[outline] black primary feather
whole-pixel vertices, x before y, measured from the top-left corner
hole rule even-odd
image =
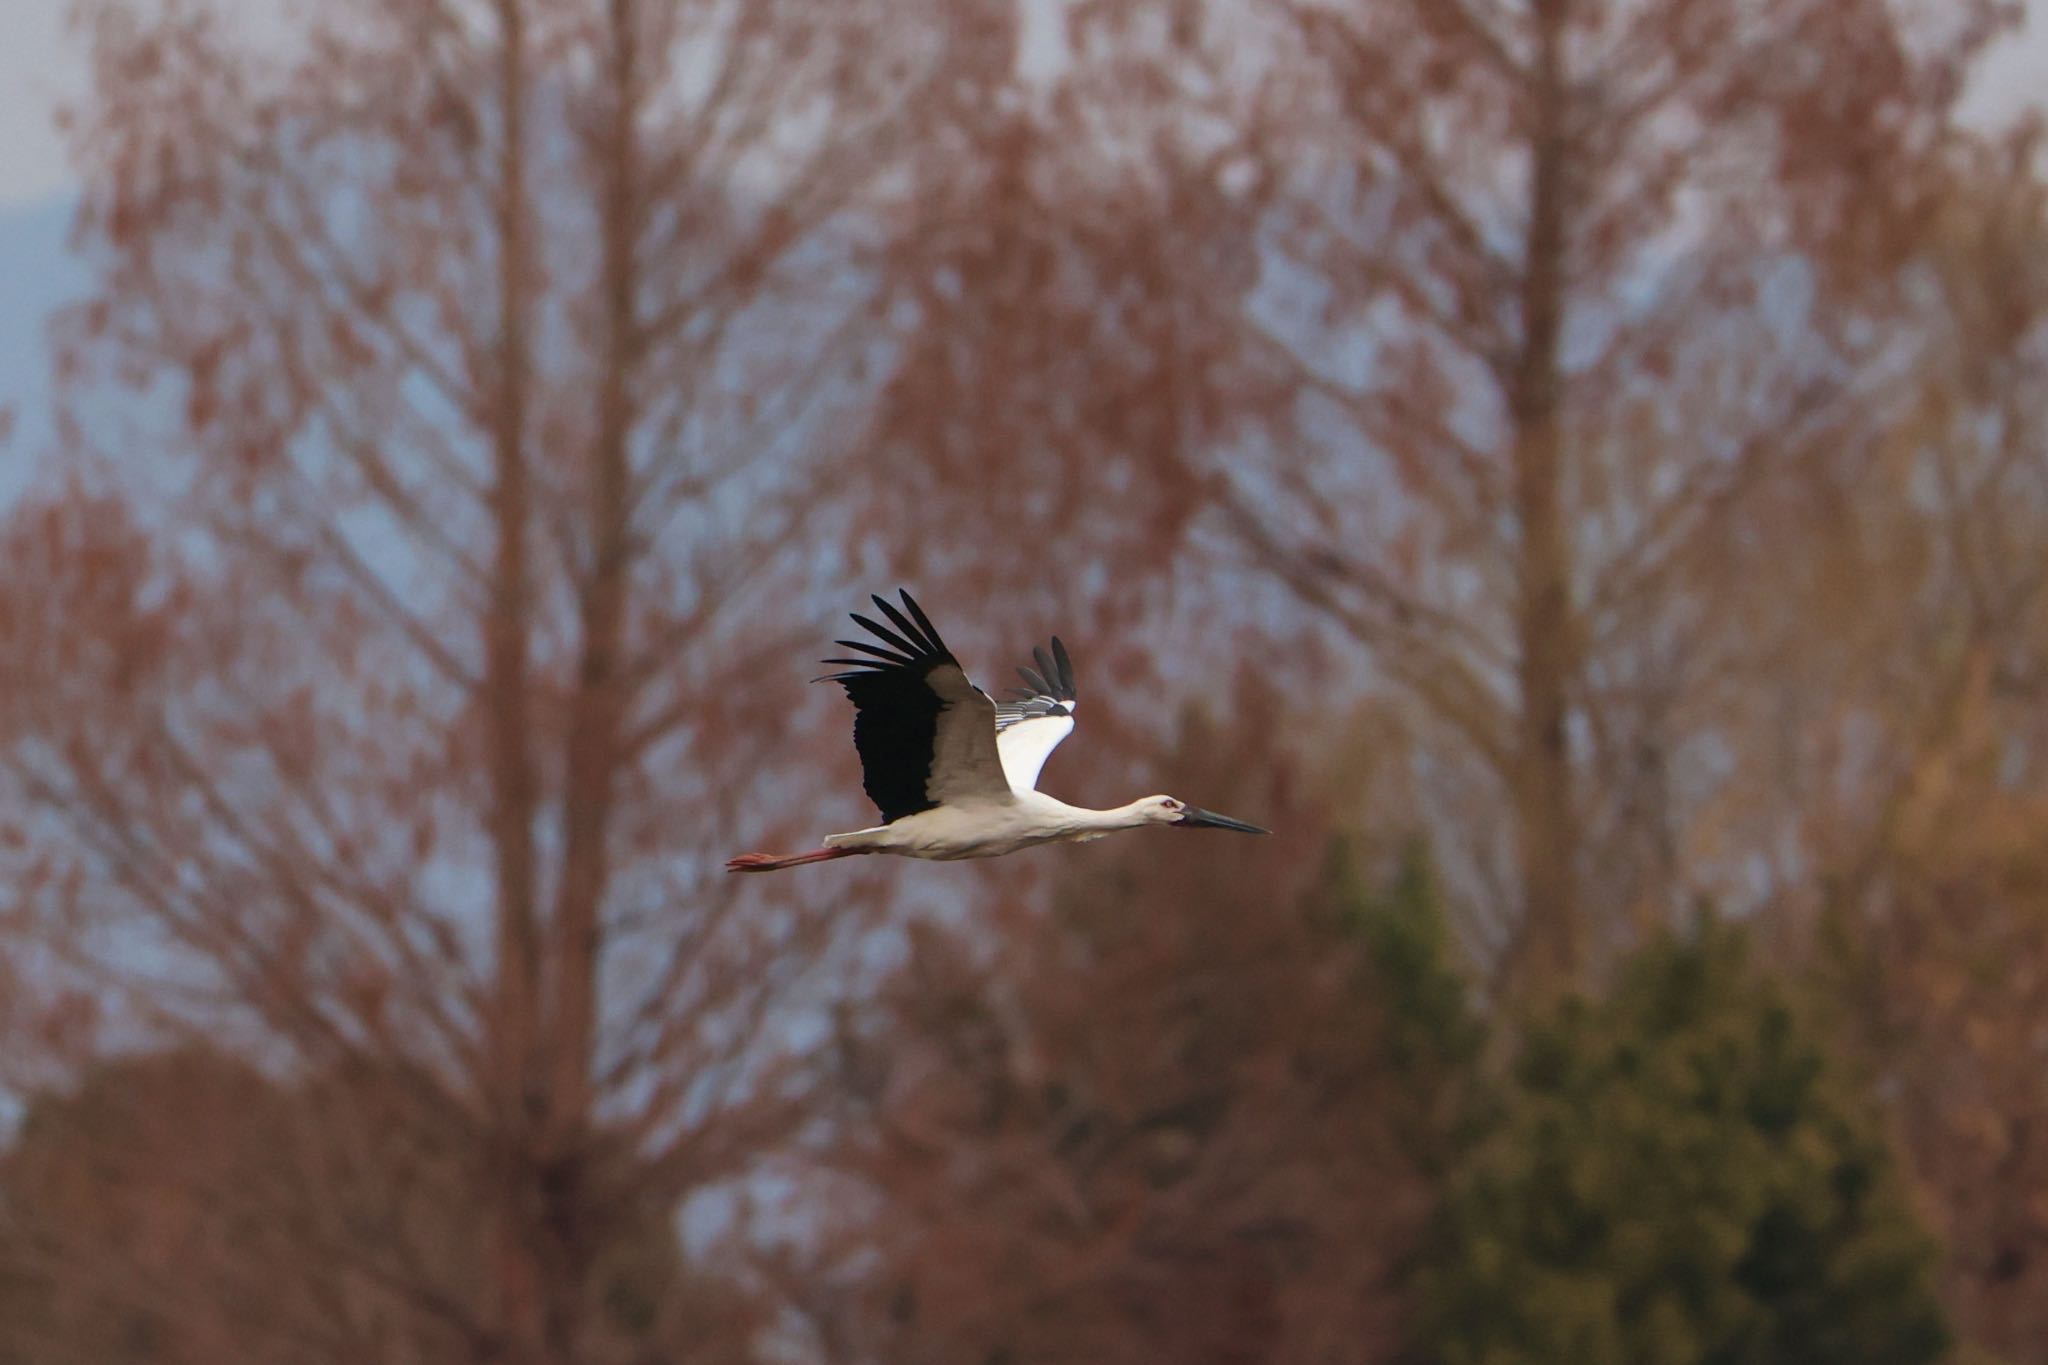
[[[1070,704],[1077,700],[1071,659],[1062,641],[1056,635],[1052,638],[1050,657],[1043,647],[1034,647],[1033,656],[1038,667],[1020,666],[1017,671],[1028,686],[1011,689],[1011,699],[998,703],[996,724],[999,732],[1025,720],[1048,716],[1071,715]]]
[[[1033,655],[1037,668],[1022,665],[1016,670],[1027,686],[1023,689],[1011,688],[1011,696],[1019,700],[1045,698],[1055,702],[1073,703],[1077,698],[1070,656],[1059,637],[1053,636],[1050,656],[1043,646],[1034,646]]]
[[[938,719],[944,704],[926,679],[934,669],[958,663],[907,590],[900,590],[903,611],[876,595],[873,600],[890,627],[853,612],[852,619],[890,648],[849,640],[835,642],[868,657],[827,659],[825,663],[848,666],[819,680],[839,682],[857,709],[853,734],[863,770],[863,786],[887,823],[938,805],[926,792],[932,765]]]

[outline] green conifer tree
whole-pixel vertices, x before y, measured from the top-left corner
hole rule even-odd
[[[1573,1365],[1915,1365],[1942,1357],[1950,1338],[1931,1283],[1937,1251],[1911,1214],[1882,1132],[1784,989],[1749,962],[1741,929],[1706,920],[1688,940],[1664,939],[1640,953],[1601,1002],[1571,1001],[1531,1031],[1501,1103],[1498,1125],[1451,1176],[1437,1225],[1417,1277],[1416,1356],[1450,1365],[1569,1362]]]

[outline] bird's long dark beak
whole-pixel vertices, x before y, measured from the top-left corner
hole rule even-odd
[[[1269,830],[1249,823],[1187,805],[1173,824],[1177,827],[1202,828],[1215,828],[1253,834],[1269,834]]]

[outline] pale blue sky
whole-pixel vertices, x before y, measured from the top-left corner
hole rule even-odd
[[[0,211],[59,197],[70,188],[71,179],[52,117],[60,101],[79,92],[84,78],[83,60],[64,21],[68,0],[0,0],[8,11],[7,40],[0,49],[0,135]],[[2027,0],[2030,16],[2028,30],[1990,63],[1972,103],[1985,117],[2000,117],[2027,100],[2048,101],[2048,0]],[[275,22],[287,0],[213,0],[217,4],[251,22]]]
[[[75,92],[82,78],[82,63],[63,23],[66,0],[11,0],[7,42],[0,45],[0,89],[8,92],[0,102],[0,208],[30,203],[62,193],[69,182],[61,143],[51,120],[60,98]]]
[[[54,120],[59,105],[82,92],[86,75],[82,47],[66,22],[71,0],[0,0],[6,15],[5,40],[0,47],[0,147],[0,211],[62,198],[74,184]],[[242,22],[277,29],[296,0],[201,0]]]

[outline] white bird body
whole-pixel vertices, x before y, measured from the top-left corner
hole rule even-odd
[[[841,682],[856,706],[855,741],[863,765],[863,784],[884,818],[878,826],[828,836],[816,851],[788,855],[746,854],[728,861],[729,871],[764,871],[859,854],[884,853],[934,860],[994,857],[1045,843],[1088,841],[1116,831],[1157,824],[1265,833],[1263,829],[1156,794],[1106,811],[1068,805],[1034,789],[1045,760],[1074,727],[1075,689],[1070,658],[1057,636],[1050,652],[1034,649],[1037,669],[1018,669],[1028,687],[1000,706],[970,682],[907,590],[900,609],[879,597],[874,598],[889,627],[854,613],[853,619],[887,646],[847,640],[837,642],[867,657],[826,661],[849,669],[820,679]]]
[[[954,860],[1003,855],[1049,842],[1087,842],[1121,830],[1152,824],[1173,824],[1180,808],[1160,805],[1171,798],[1150,797],[1108,811],[1073,806],[1034,790],[1000,797],[943,805],[871,828],[826,836],[823,846],[862,852],[886,852],[933,860]]]

